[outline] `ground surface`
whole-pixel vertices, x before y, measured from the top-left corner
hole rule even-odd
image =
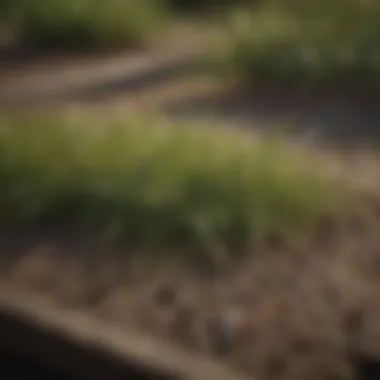
[[[214,269],[206,262],[185,263],[181,260],[150,262],[138,259],[128,250],[82,244],[72,237],[53,234],[26,232],[0,238],[2,258],[2,288],[51,294],[61,306],[85,309],[101,318],[169,340],[187,350],[218,358],[247,374],[255,374],[259,379],[326,380],[370,379],[368,372],[364,377],[361,357],[380,359],[379,290],[380,206],[376,196],[380,183],[379,163],[376,152],[369,153],[362,145],[372,144],[376,148],[379,136],[380,109],[377,96],[354,95],[325,89],[312,93],[293,93],[291,89],[258,89],[249,92],[235,89],[214,79],[200,75],[186,76],[183,71],[193,66],[197,45],[184,45],[180,38],[179,48],[169,48],[165,51],[140,52],[133,56],[116,54],[106,57],[72,57],[41,59],[17,64],[4,61],[0,66],[0,106],[5,110],[37,110],[42,111],[76,109],[96,111],[106,116],[108,112],[162,112],[171,118],[201,120],[212,117],[222,125],[245,127],[257,131],[269,130],[280,122],[295,121],[291,134],[304,140],[321,142],[323,149],[310,148],[327,172],[359,191],[365,189],[368,195],[359,194],[354,211],[341,220],[329,220],[312,236],[295,236],[283,241],[269,241],[239,259],[235,259],[225,268]],[[356,154],[326,149],[326,145],[361,148]]]
[[[224,123],[242,126],[254,131],[266,131],[276,128],[286,128],[292,136],[333,145],[367,146],[378,147],[380,136],[378,126],[380,119],[379,94],[336,88],[324,88],[302,91],[291,88],[259,88],[242,90],[206,74],[187,74],[196,68],[199,54],[207,49],[207,38],[204,31],[195,33],[193,28],[188,27],[149,50],[124,53],[61,55],[57,57],[42,57],[25,60],[11,59],[0,61],[0,109],[7,109],[16,107],[33,108],[43,108],[82,107],[100,110],[127,111],[134,109],[145,112],[149,110],[160,111],[172,118],[199,120],[212,118]]]
[[[380,326],[377,318],[380,305],[378,301],[378,260],[380,205],[376,198],[363,196],[361,204],[341,220],[327,220],[311,236],[289,237],[284,240],[268,240],[249,253],[236,252],[236,257],[224,267],[215,268],[206,260],[186,262],[183,258],[151,261],[138,258],[125,248],[113,249],[78,242],[67,236],[28,233],[17,233],[17,241],[10,235],[2,237],[2,289],[11,292],[30,292],[52,298],[58,307],[79,309],[123,327],[170,341],[187,351],[218,359],[245,373],[261,379],[355,379],[361,357],[375,361],[380,355]],[[160,257],[168,256],[164,251]]]

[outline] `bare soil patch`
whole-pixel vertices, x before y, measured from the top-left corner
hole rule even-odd
[[[204,32],[201,26],[184,24],[171,30],[168,34],[158,36],[146,47],[134,50],[103,52],[105,51],[47,53],[39,55],[24,51],[19,58],[5,58],[0,56],[0,101],[2,107],[11,103],[40,103],[49,102],[50,98],[65,95],[69,92],[75,100],[76,92],[87,91],[91,96],[99,92],[103,93],[107,91],[112,93],[112,88],[119,84],[122,88],[128,84],[123,85],[125,81],[129,82],[134,76],[138,82],[135,86],[144,82],[144,78],[138,78],[146,73],[147,78],[145,81],[154,81],[157,75],[175,76],[186,70],[203,50],[205,46]],[[151,74],[158,70],[160,72],[164,69],[164,74]]]
[[[309,236],[278,238],[273,237],[257,246],[253,252],[241,252],[224,267],[218,267],[204,260],[183,258],[180,252],[157,252],[153,256],[128,251],[126,247],[113,247],[77,240],[74,236],[34,231],[7,233],[1,238],[2,265],[1,288],[3,292],[40,294],[50,299],[59,307],[79,309],[128,329],[132,329],[174,343],[186,351],[217,359],[245,374],[255,376],[260,379],[371,379],[370,375],[379,376],[376,367],[380,359],[379,290],[379,260],[380,202],[377,196],[365,194],[357,195],[355,207],[344,215],[326,220]]]

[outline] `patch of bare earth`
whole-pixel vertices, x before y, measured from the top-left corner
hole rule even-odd
[[[380,264],[380,202],[377,196],[357,192],[354,207],[342,215],[326,218],[310,235],[268,239],[249,252],[236,252],[226,266],[217,266],[210,260],[198,258],[185,259],[180,252],[148,252],[136,254],[126,248],[81,242],[69,236],[27,232],[14,234],[7,233],[1,239],[1,294],[39,294],[49,299],[58,307],[83,310],[105,320],[110,320],[128,330],[133,329],[169,341],[185,350],[220,360],[245,374],[254,375],[259,379],[340,380],[378,378],[380,372],[375,372],[380,355]]]
[[[144,89],[155,83],[171,82],[175,78],[179,78],[196,64],[199,56],[204,50],[208,40],[203,26],[196,23],[189,23],[172,28],[167,32],[154,37],[146,46],[136,49],[130,49],[113,52],[63,52],[59,54],[45,54],[17,59],[5,59],[0,56],[0,108],[4,109],[23,106],[44,107],[59,103],[61,107],[66,104],[78,103],[107,98]]]

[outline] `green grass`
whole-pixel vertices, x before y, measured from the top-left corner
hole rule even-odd
[[[254,82],[287,82],[292,84],[303,83],[311,84],[315,83],[348,82],[372,84],[378,86],[380,77],[380,27],[378,22],[380,15],[380,3],[373,0],[362,1],[334,0],[327,2],[314,0],[304,1],[294,1],[273,0],[232,12],[221,23],[221,34],[218,57],[224,72]]]
[[[217,131],[207,127],[188,127],[133,119],[102,122],[84,118],[8,118],[0,122],[0,222],[10,226],[43,224],[65,226],[108,238],[121,238],[138,245],[152,244],[164,247],[199,247],[210,249],[250,243],[270,232],[284,232],[311,227],[322,214],[330,211],[335,199],[329,185],[301,153],[289,149],[278,139],[270,139],[256,145],[244,132]]]
[[[51,49],[73,47],[90,47],[123,45],[123,46],[143,44],[147,39],[162,28],[168,20],[159,1],[149,0],[130,1],[126,0],[67,0],[63,1],[55,0],[14,0],[4,3],[0,9],[3,15],[2,21],[6,26],[15,43],[28,46]]]

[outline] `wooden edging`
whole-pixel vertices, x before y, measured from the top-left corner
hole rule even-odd
[[[164,343],[112,326],[81,311],[63,310],[30,296],[8,296],[0,296],[0,351],[23,356],[39,365],[66,375],[71,379],[113,380],[118,379],[165,380],[183,379],[190,380],[242,380],[246,378],[230,369],[213,362],[186,354]]]

